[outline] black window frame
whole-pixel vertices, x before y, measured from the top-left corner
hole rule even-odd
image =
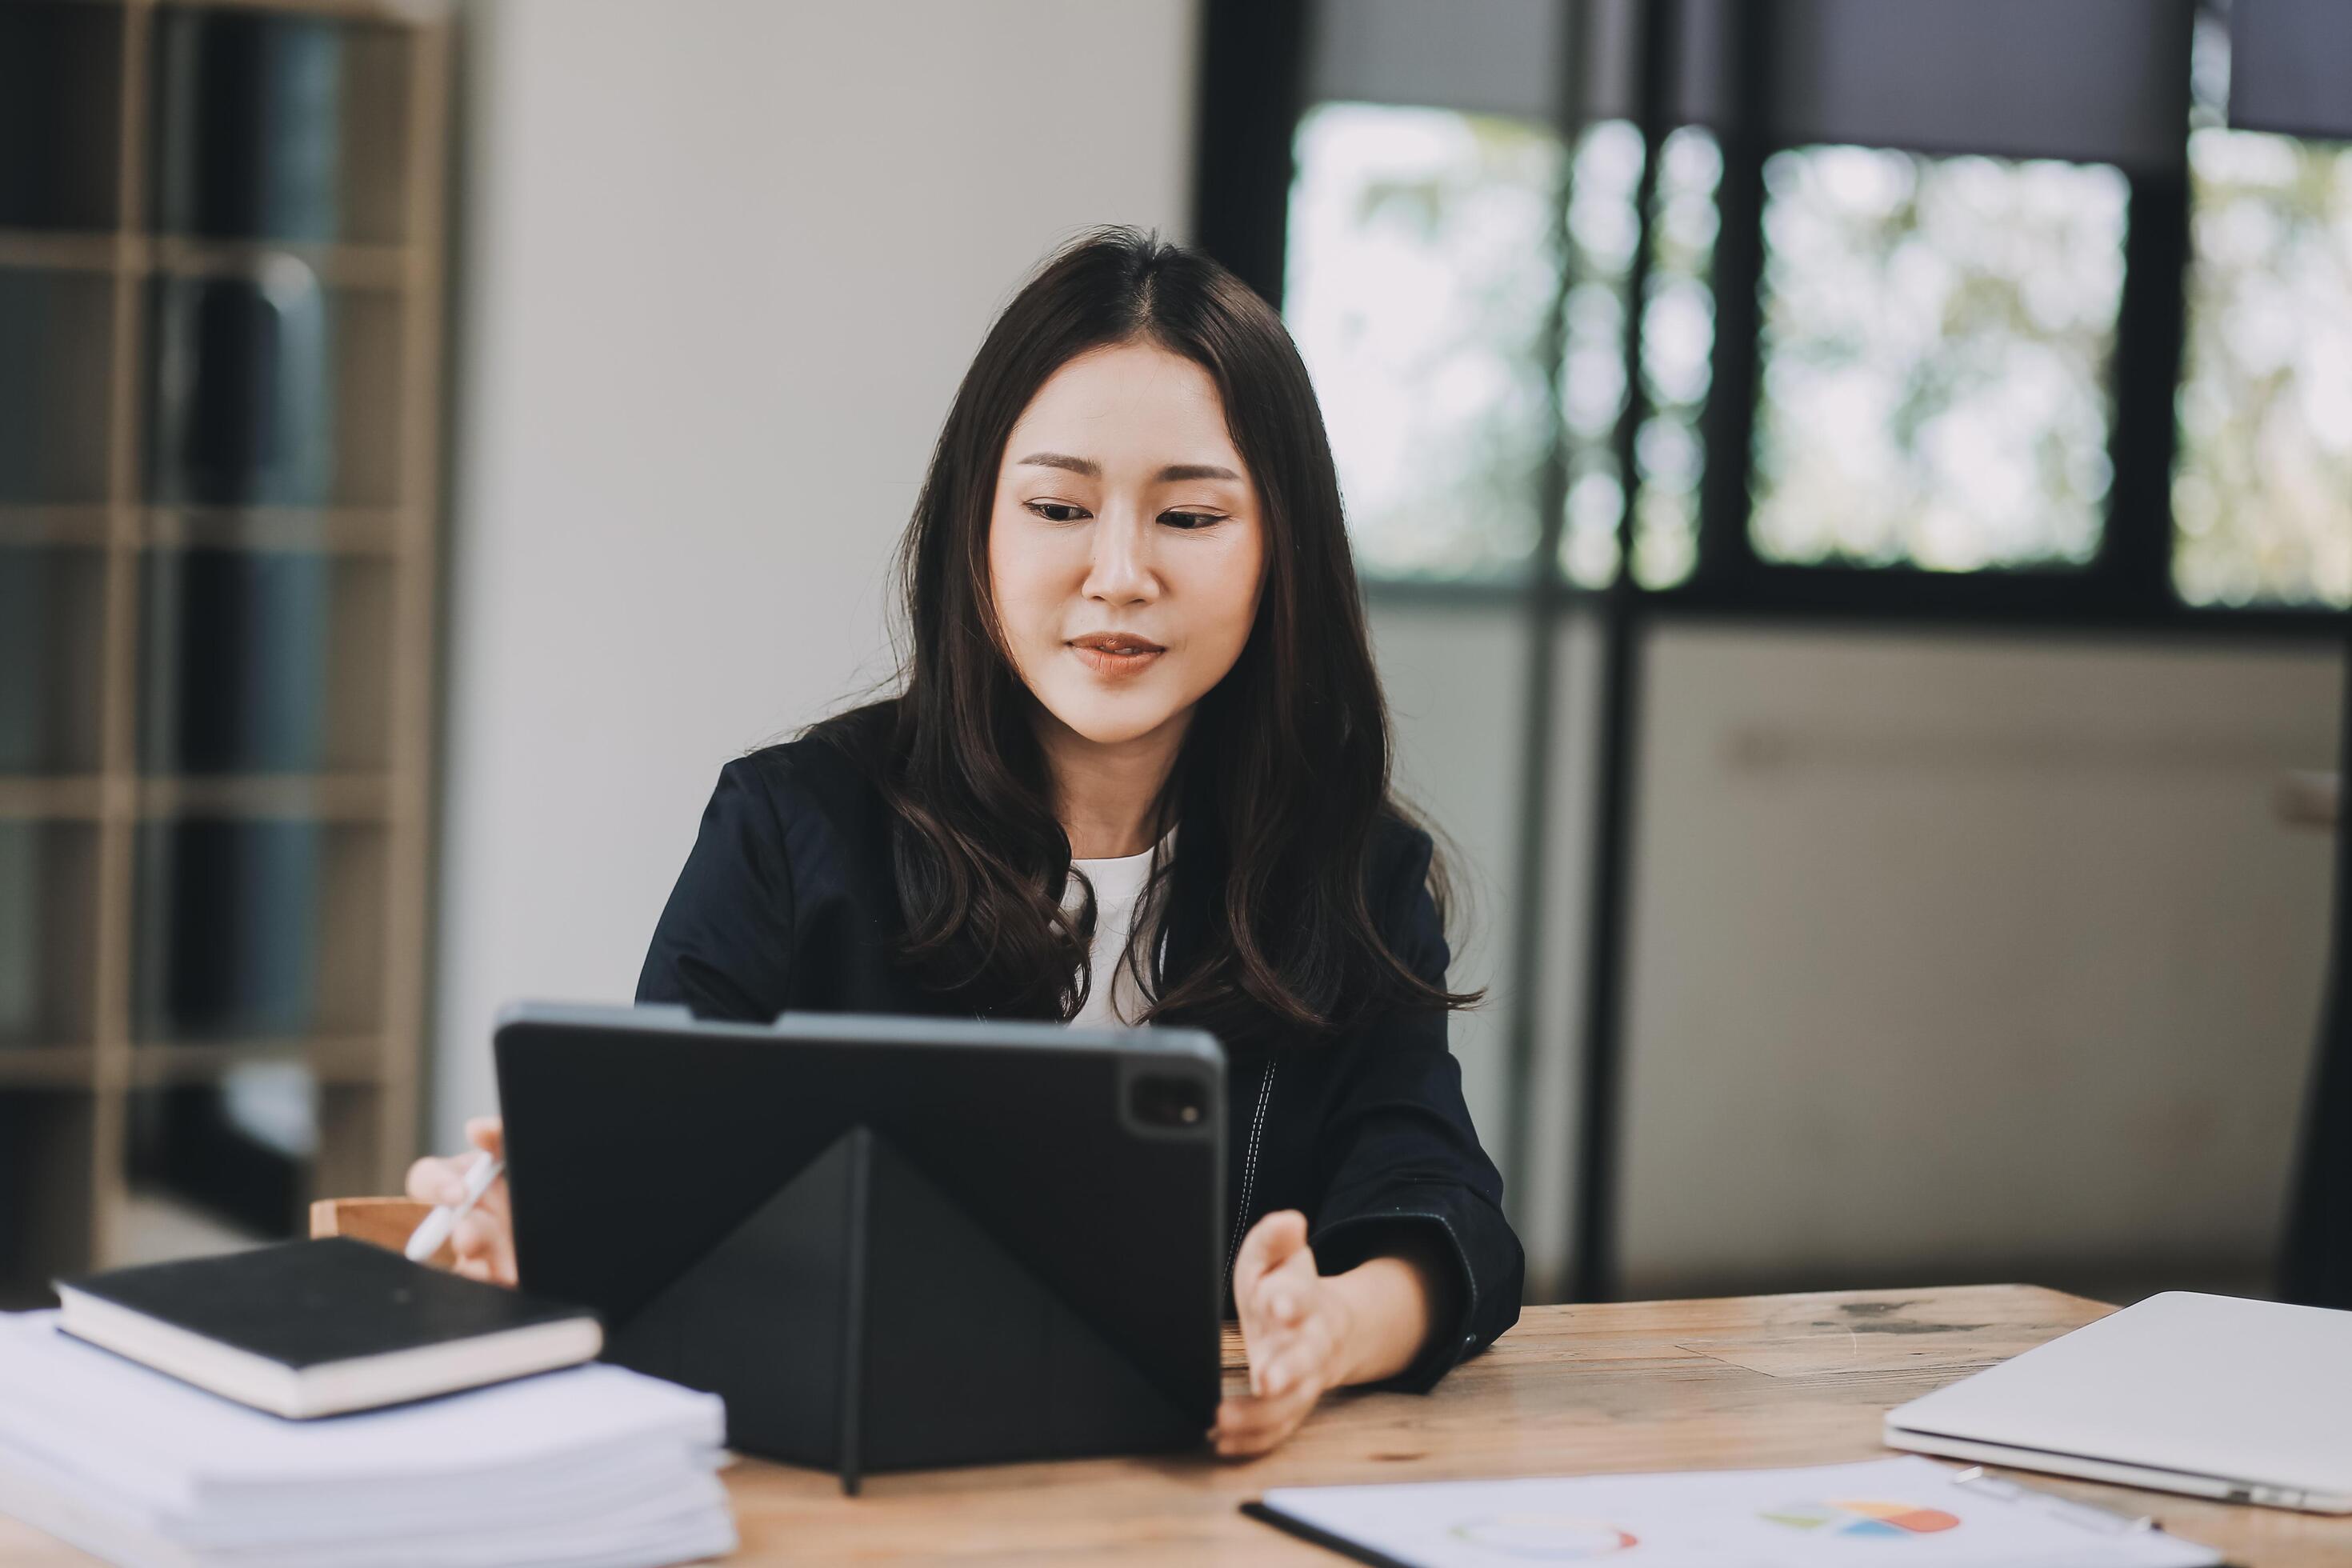
[[[1782,146],[1759,133],[1763,50],[1735,47],[1741,68],[1733,124],[1713,128],[1724,160],[1713,289],[1717,312],[1712,381],[1700,427],[1704,455],[1696,564],[1685,581],[1663,588],[1632,584],[1627,611],[1645,618],[1805,620],[2318,642],[2342,639],[2352,619],[2347,608],[2285,603],[2190,605],[2172,584],[2174,402],[2182,366],[2190,253],[2189,173],[2129,173],[2125,273],[2111,374],[2113,480],[2097,550],[2085,563],[1943,572],[1903,564],[1775,563],[1758,555],[1748,525],[1758,377],[1764,160]],[[1280,307],[1296,126],[1304,113],[1309,0],[1204,0],[1192,212],[1195,240]],[[1365,593],[1372,601],[1510,604],[1535,595],[1570,606],[1598,604],[1612,594],[1564,580],[1555,552],[1538,551],[1526,577],[1562,582],[1456,582],[1368,577]],[[1677,120],[1639,106],[1649,169]],[[1750,30],[1769,26],[1772,0],[1753,0],[1732,10]],[[1651,26],[1672,27],[1677,0],[1648,0]],[[1652,215],[1644,206],[1639,255],[1647,258]],[[1632,513],[1638,484],[1627,468],[1625,512]],[[1638,347],[1639,310],[1629,311],[1628,335]],[[1639,381],[1627,387],[1638,413]],[[1572,112],[1560,129],[1581,129]]]

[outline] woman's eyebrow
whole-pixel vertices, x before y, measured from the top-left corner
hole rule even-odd
[[[1101,472],[1099,465],[1090,459],[1049,452],[1033,453],[1019,460],[1018,466],[1038,466],[1067,470],[1088,478],[1100,478]]]
[[[1200,479],[1238,480],[1240,476],[1228,468],[1213,464],[1171,464],[1160,470],[1155,482],[1172,482]],[[1091,459],[1057,453],[1038,452],[1021,458],[1016,466],[1037,466],[1066,470],[1089,478],[1101,478],[1101,467]]]

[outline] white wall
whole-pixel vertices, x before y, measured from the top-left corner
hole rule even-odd
[[[451,1147],[464,1117],[494,1104],[487,1032],[498,1005],[516,997],[625,1000],[719,767],[886,675],[885,573],[953,388],[993,313],[1043,254],[1074,230],[1100,222],[1137,222],[1181,237],[1187,213],[1196,24],[1193,0],[897,0],[877,6],[749,0],[495,0],[469,11],[449,637],[432,1141]]]

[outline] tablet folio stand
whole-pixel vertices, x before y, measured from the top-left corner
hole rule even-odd
[[[1205,1424],[1180,1408],[883,1138],[863,1125],[851,1128],[637,1312],[608,1333],[604,1360],[723,1396],[731,1448],[837,1471],[845,1492],[856,1494],[866,1471],[1160,1450],[1199,1444]]]

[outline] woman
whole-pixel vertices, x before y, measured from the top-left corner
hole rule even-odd
[[[728,764],[650,945],[637,999],[688,1004],[698,1016],[762,1022],[787,1009],[1197,1025],[1228,1050],[1232,1299],[1249,1352],[1250,1394],[1223,1402],[1211,1437],[1224,1455],[1263,1453],[1295,1430],[1327,1388],[1368,1382],[1422,1391],[1516,1321],[1523,1263],[1445,1045],[1446,1013],[1476,998],[1451,992],[1432,842],[1389,796],[1389,742],[1328,446],[1307,373],[1276,313],[1215,262],[1129,230],[1102,230],[1062,250],[1005,309],[957,392],[901,551],[908,646],[901,693]],[[485,1279],[514,1277],[502,1183],[457,1232],[460,1269]],[[418,1201],[448,1201],[471,1157],[417,1162],[407,1188]],[[469,1140],[495,1152],[498,1122],[469,1123]]]

